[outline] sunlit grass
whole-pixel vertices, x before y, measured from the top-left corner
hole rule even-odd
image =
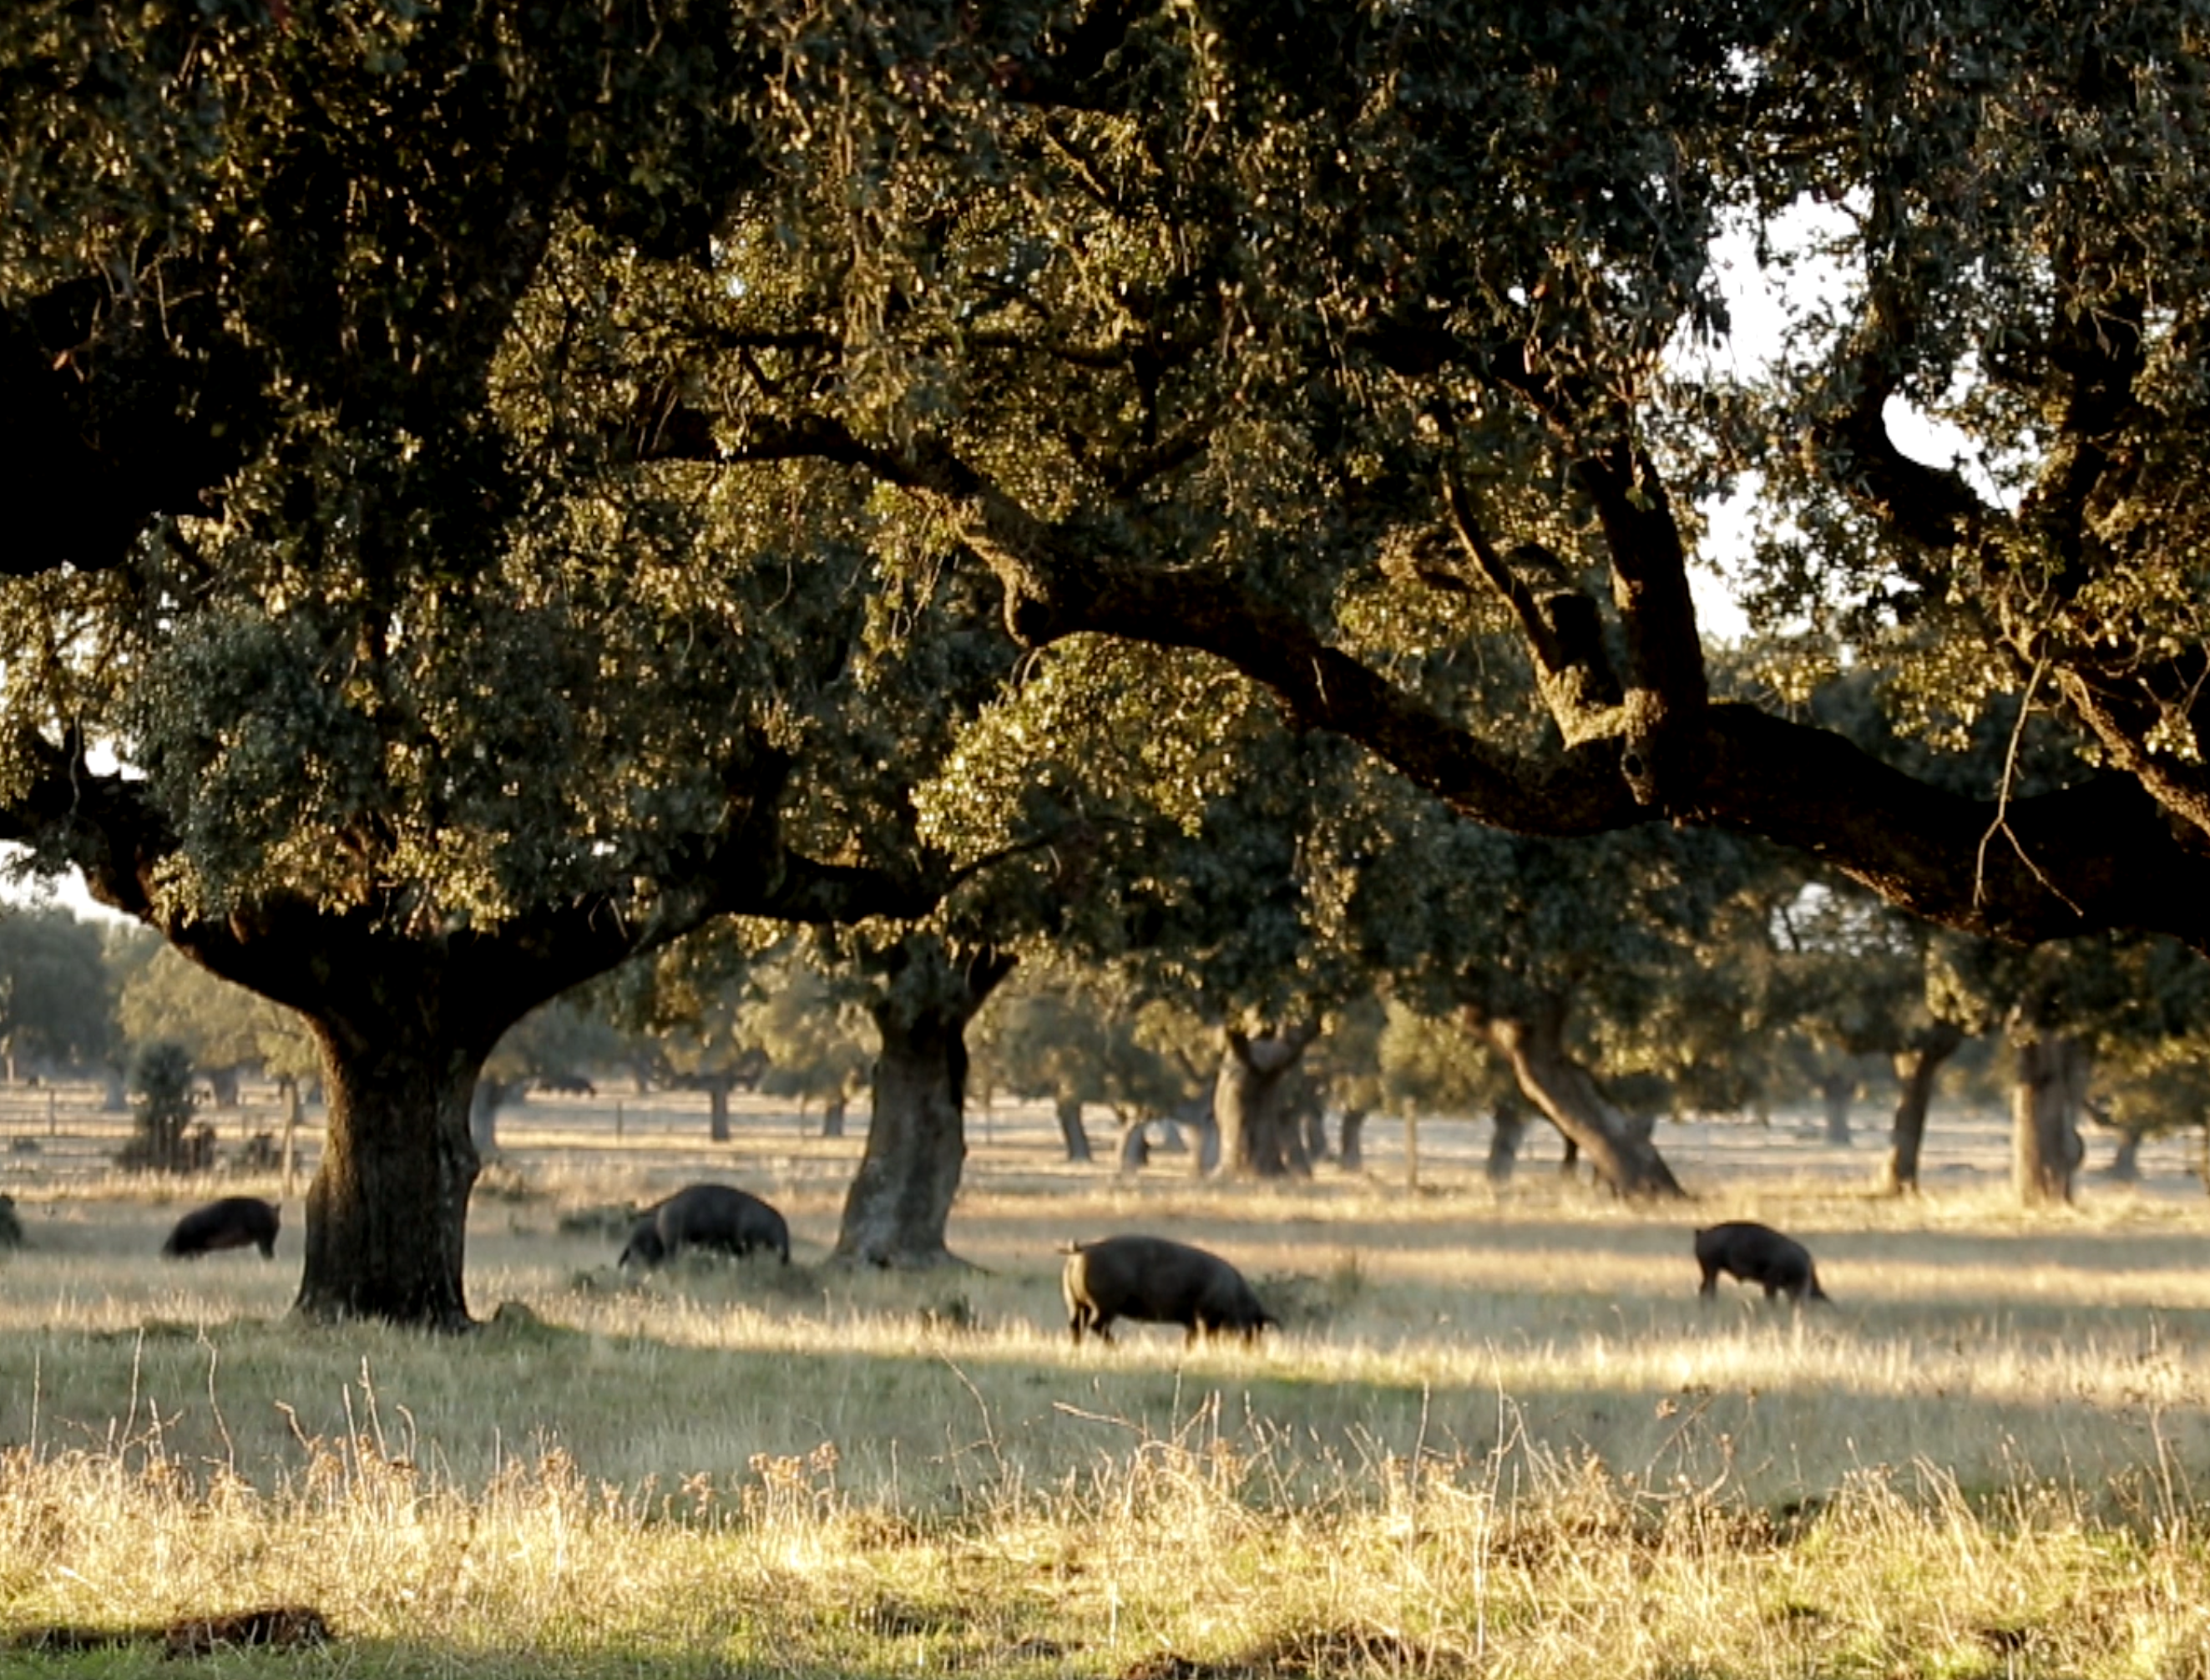
[[[2090,1190],[2073,1212],[2022,1217],[1984,1181],[1895,1203],[1832,1172],[1746,1171],[1732,1133],[1680,1157],[1706,1194],[1688,1208],[1623,1207],[1532,1167],[1501,1197],[1480,1178],[1476,1139],[1422,1142],[1427,1190],[1411,1196],[1382,1170],[1276,1189],[1200,1186],[1173,1169],[1129,1181],[1054,1160],[1043,1116],[977,1149],[951,1237],[971,1266],[898,1277],[824,1265],[856,1142],[824,1143],[770,1120],[720,1152],[671,1124],[648,1149],[564,1115],[559,1126],[518,1127],[471,1218],[469,1296],[487,1328],[462,1340],[289,1322],[299,1233],[287,1227],[275,1265],[240,1253],[180,1266],[154,1258],[166,1224],[218,1181],[163,1194],[86,1164],[40,1182],[15,1164],[30,1247],[0,1262],[0,1623],[143,1622],[270,1600],[312,1602],[341,1629],[341,1656],[348,1672],[876,1674],[950,1668],[1138,1680],[1468,1668],[1528,1674],[2170,1674],[2210,1664],[2194,1468],[2210,1461],[2210,1206],[2170,1163],[2147,1191]],[[1138,1228],[1185,1236],[1233,1257],[1286,1321],[1255,1351],[1134,1326],[1111,1349],[1070,1345],[1057,1292],[1060,1241]],[[746,1183],[791,1216],[798,1262],[674,1268],[637,1284],[615,1272],[616,1209],[703,1176]],[[1763,1217],[1809,1242],[1837,1308],[1798,1313],[1735,1290],[1700,1303],[1688,1231],[1720,1217]]]

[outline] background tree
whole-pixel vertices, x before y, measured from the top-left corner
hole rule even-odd
[[[956,780],[936,795],[946,822],[974,822],[987,836],[1044,742],[1065,769],[1050,789],[1081,823],[1081,848],[1060,849],[1080,886],[1054,907],[1051,942],[1076,961],[1113,973],[1114,994],[1133,1000],[1174,1000],[1204,1019],[1213,1035],[1211,1114],[1223,1171],[1266,1178],[1310,1172],[1311,1153],[1291,1097],[1300,1089],[1298,1067],[1335,1007],[1368,988],[1356,952],[1341,937],[1341,905],[1370,834],[1373,812],[1350,780],[1356,758],[1338,741],[1285,731],[1249,684],[1214,663],[1098,643],[1060,648],[1030,665],[1020,691],[981,718],[962,743]]]
[[[2131,1042],[2114,1049],[2097,1068],[2087,1107],[2091,1117],[2116,1133],[2116,1145],[2104,1174],[2114,1181],[2131,1183],[2140,1179],[2138,1153],[2142,1142],[2151,1138],[2200,1130],[2201,1148],[2198,1166],[2210,1188],[2210,1062],[2200,1028],[2184,1035],[2159,1042]]]
[[[2201,1023],[2210,973],[2201,959],[2169,940],[2109,937],[2056,943],[2025,951],[1981,941],[1947,940],[1937,942],[1930,990],[1937,1013],[1978,1030],[2002,1032],[2011,1058],[2014,1194],[2028,1207],[2068,1202],[2086,1154],[2078,1127],[2100,1057],[2141,1055],[2187,1037]]]
[[[112,1041],[114,1004],[107,984],[101,929],[63,910],[53,909],[10,909],[0,914],[0,1054],[9,1084],[21,1082],[27,1061],[64,1067],[94,1060],[106,1053]]]
[[[843,1137],[849,1100],[869,1086],[874,1056],[872,1026],[860,1002],[813,964],[801,944],[794,943],[758,967],[754,994],[743,1008],[743,1035],[764,1061],[758,1088],[766,1092],[798,1098],[802,1114],[807,1103],[818,1101],[822,1108],[821,1136]]]
[[[203,1170],[209,1165],[208,1152],[192,1131],[197,1098],[192,1089],[196,1070],[184,1046],[159,1041],[144,1046],[136,1055],[132,1078],[134,1095],[132,1138],[116,1158],[126,1169],[177,1174]]]
[[[1423,1115],[1490,1113],[1493,1130],[1483,1169],[1491,1184],[1501,1185],[1512,1178],[1531,1111],[1521,1103],[1512,1072],[1484,1037],[1467,1033],[1460,1024],[1422,1016],[1400,1000],[1391,999],[1386,1005],[1385,1024],[1377,1042],[1382,1103],[1405,1123],[1408,1177],[1417,1174],[1416,1124]]]
[[[986,1015],[985,1050],[994,1082],[1016,1096],[1053,1103],[1069,1162],[1088,1163],[1093,1155],[1082,1115],[1086,1105],[1109,1108],[1122,1129],[1116,1158],[1128,1165],[1127,1133],[1173,1113],[1190,1095],[1183,1073],[1138,1030],[1142,1000],[1106,973],[1085,972],[1063,964],[1055,969],[1025,968],[993,1001]],[[1136,1153],[1147,1159],[1147,1146]]]
[[[1648,1115],[1616,1102],[1606,1082],[1630,1073],[1666,1073],[1694,1056],[1694,1040],[1673,1042],[1667,1060],[1657,1054],[1665,1036],[1645,1030],[1666,998],[1701,995],[1682,976],[1705,974],[1703,939],[1748,877],[1741,849],[1723,839],[1672,831],[1634,831],[1570,845],[1520,840],[1458,821],[1433,802],[1407,793],[1386,849],[1364,873],[1352,912],[1370,956],[1398,997],[1419,1016],[1454,1020],[1482,1037],[1510,1066],[1522,1097],[1555,1126],[1603,1182],[1624,1195],[1677,1196],[1682,1191],[1651,1135]]]
[[[1370,993],[1350,1001],[1332,1017],[1330,1030],[1307,1067],[1319,1103],[1331,1106],[1338,1117],[1335,1154],[1345,1171],[1359,1171],[1363,1166],[1363,1127],[1368,1118],[1384,1105],[1384,1090],[1380,1043],[1387,1022],[1385,1006],[1379,995]],[[1324,1135],[1313,1154],[1325,1154]]]
[[[707,1094],[709,1140],[726,1144],[731,1138],[729,1097],[740,1083],[752,1083],[760,1076],[761,1053],[745,1014],[756,996],[753,968],[768,931],[726,924],[703,929],[628,970],[608,984],[617,1017],[625,1030],[650,1036],[660,1079]]]
[[[39,513],[10,546],[0,608],[7,749],[0,757],[0,830],[208,970],[302,1013],[327,1061],[328,1142],[307,1203],[300,1312],[453,1326],[468,1321],[461,1262],[475,1157],[468,1103],[492,1047],[529,1010],[626,958],[735,910],[813,920],[925,905],[916,882],[872,874],[842,830],[815,722],[862,698],[840,679],[866,619],[864,508],[821,474],[752,474],[740,494],[700,468],[654,462],[670,397],[648,341],[683,285],[717,287],[712,231],[752,171],[746,111],[779,51],[745,9],[706,3],[673,21],[461,4],[359,16],[303,8],[275,29],[262,5],[13,8],[0,21],[14,201],[0,262],[0,377],[9,486]],[[111,746],[127,770],[93,770],[91,743]],[[794,831],[842,855],[818,865]]]
[[[208,1079],[217,1107],[235,1106],[242,1074],[257,1069],[281,1079],[311,1073],[316,1063],[314,1046],[303,1022],[294,1013],[196,967],[172,948],[158,947],[123,981],[115,1012],[126,1041],[139,1046],[164,1041],[182,1046],[199,1075]]]
[[[1937,1014],[1928,995],[1933,932],[1860,892],[1814,885],[1774,916],[1781,1012],[1796,1032],[1839,1058],[1879,1058],[1892,1069],[1898,1088],[1889,1143],[1880,1173],[1880,1186],[1893,1194],[1916,1189],[1927,1113],[1936,1074],[1965,1040],[1962,1024]],[[1830,1110],[1827,1128],[1830,1141],[1847,1141],[1845,1122],[1839,1127]]]
[[[525,1102],[533,1086],[562,1090],[589,1083],[585,1072],[619,1056],[622,1038],[615,1025],[593,1006],[595,1001],[587,988],[534,1009],[505,1033],[484,1063],[470,1105],[470,1133],[480,1151],[497,1148],[497,1115],[504,1107]]]
[[[997,576],[1017,632],[1040,644],[1091,632],[1209,651],[1268,687],[1300,725],[1342,731],[1464,815],[1515,832],[1572,837],[1670,821],[1763,836],[1804,849],[1917,916],[2025,942],[2133,927],[2210,948],[2198,676],[2207,654],[2192,516],[2207,289],[2195,214],[2210,161],[2198,21],[2181,0],[2103,16],[2014,0],[1892,19],[1607,0],[1573,16],[1424,0],[1388,9],[1108,8],[1054,33],[1014,8],[952,32],[899,8],[814,13],[764,119],[794,163],[739,233],[754,281],[689,330],[697,422],[720,461],[832,460],[865,470]],[[1776,516],[1752,606],[1826,631],[1814,653],[1911,678],[1910,695],[1962,716],[2003,695],[2051,710],[2069,748],[2031,789],[2008,770],[1959,789],[1896,770],[1768,691],[1714,679],[1688,587],[1698,499],[1754,465]],[[1752,383],[1670,352],[1730,332],[1714,246],[1741,234],[1769,264],[1817,258],[1843,277],[1830,299],[1805,289],[1787,354]],[[1506,626],[1552,729],[1501,728],[1466,662],[1439,662],[1434,595]],[[1953,423],[1984,480],[1907,457],[1888,428],[1891,401]],[[854,80],[867,60],[931,73]]]

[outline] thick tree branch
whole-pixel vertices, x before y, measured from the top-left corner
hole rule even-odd
[[[1603,529],[1627,653],[1623,772],[1639,801],[1676,813],[1699,776],[1695,759],[1709,693],[1701,644],[1687,577],[1686,547],[1662,480],[1647,455],[1625,441],[1626,420],[1621,415],[1620,440],[1576,463],[1576,477],[1592,499]]]
[[[1512,613],[1530,650],[1544,702],[1569,746],[1617,736],[1622,729],[1621,687],[1613,669],[1597,603],[1584,593],[1556,556],[1535,543],[1518,544],[1508,555],[1499,553],[1483,531],[1469,499],[1453,475],[1445,475],[1444,503],[1453,535],[1482,577]]]
[[[1882,281],[1873,287],[1850,362],[1839,378],[1840,400],[1811,426],[1805,443],[1816,470],[1905,543],[1935,553],[1946,553],[1972,539],[2001,515],[1984,502],[1959,474],[1916,462],[1898,450],[1886,427],[1885,402],[1901,388],[1897,364],[1911,333],[1909,313],[1895,281]]]
[[[1786,843],[1817,855],[1901,907],[1946,925],[2012,940],[2038,940],[2122,927],[2162,931],[2210,952],[2210,858],[2178,843],[2167,817],[2131,780],[2118,778],[2008,803],[2001,819],[2014,845],[1990,849],[1981,872],[1982,842],[1998,816],[1993,802],[1951,796],[1883,764],[1834,733],[1735,704],[1705,707],[1682,754],[1688,772],[1666,789],[1666,814]],[[1354,738],[1471,819],[1520,833],[1566,837],[1630,826],[1658,815],[1627,784],[1616,746],[1603,739],[1548,756],[1510,753],[1483,741],[1321,638],[1301,618],[1253,598],[1230,578],[1150,567],[1118,552],[1108,535],[1039,520],[937,443],[880,449],[820,424],[780,431],[773,445],[794,451],[807,438],[929,500],[1001,578],[1014,633],[1034,644],[1088,631],[1214,653],[1271,691],[1298,722]]]
[[[2007,801],[1999,816],[2012,843],[1988,847],[1981,870],[1982,843],[1999,818],[1996,801],[1953,796],[1879,762],[1839,735],[1736,704],[1712,708],[1704,819],[1720,826],[1770,838],[1825,859],[1898,906],[1945,926],[2026,943],[2123,927],[2165,933],[2210,953],[2209,855],[2182,843],[2168,816],[2130,777],[2109,775],[2065,790]]]

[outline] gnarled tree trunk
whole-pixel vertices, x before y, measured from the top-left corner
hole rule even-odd
[[[360,1032],[321,1019],[313,1023],[326,1062],[327,1142],[306,1197],[303,1275],[294,1309],[305,1318],[329,1320],[369,1318],[439,1330],[465,1329],[471,1322],[462,1287],[467,1207],[480,1163],[470,1126],[471,1103],[490,1042],[456,1042],[431,1032],[407,1033],[386,1021],[377,1032]]]
[[[1894,1055],[1893,1061],[1899,1085],[1899,1096],[1891,1132],[1890,1145],[1880,1183],[1889,1194],[1917,1190],[1920,1157],[1932,1090],[1940,1068],[1963,1043],[1963,1034],[1956,1028],[1942,1024],[1924,1034],[1914,1046]]]
[[[1289,1079],[1305,1049],[1319,1035],[1318,1023],[1302,1023],[1277,1036],[1253,1038],[1236,1029],[1229,1029],[1214,1093],[1213,1112],[1219,1129],[1222,1166],[1232,1176],[1264,1178],[1310,1174],[1311,1163],[1292,1103]]]
[[[2018,1041],[2013,1093],[2014,1188],[2022,1206],[2032,1207],[2068,1203],[2072,1198],[2074,1178],[2085,1155],[2078,1128],[2078,1116],[2086,1090],[2090,1061],[2086,1048],[2077,1040],[2059,1033],[2038,1033]]]
[[[1567,1007],[1561,1000],[1546,1000],[1515,1018],[1469,1012],[1469,1018],[1485,1030],[1491,1043],[1509,1059],[1522,1093],[1548,1117],[1567,1139],[1569,1162],[1575,1154],[1585,1155],[1599,1180],[1623,1196],[1682,1198],[1685,1194],[1647,1132],[1606,1098],[1593,1075],[1573,1057],[1565,1040]]]
[[[990,951],[960,960],[933,936],[915,935],[892,958],[889,983],[873,1011],[881,1041],[873,1075],[873,1107],[866,1148],[844,1206],[835,1258],[883,1266],[918,1267],[951,1261],[945,1233],[966,1151],[963,1112],[968,1059],[963,1034],[974,1014],[1014,965],[1014,958]]]

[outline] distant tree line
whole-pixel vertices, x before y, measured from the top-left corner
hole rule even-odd
[[[1676,943],[1678,919],[1589,917],[1597,881],[1631,879],[1635,865],[1606,843],[1604,860],[1519,874],[1517,893],[1453,858],[1443,913],[1459,934],[1413,926],[1402,855],[1366,863],[1388,873],[1386,933],[1324,954],[1319,929],[1301,922],[1292,970],[1337,975],[1328,996],[1303,996],[1292,1028],[1268,1036],[1223,1006],[1220,953],[1164,937],[1111,954],[1042,949],[993,992],[966,1031],[969,1099],[1049,1102],[1071,1163],[1096,1159],[1090,1120],[1110,1117],[1109,1162],[1127,1171],[1175,1160],[1192,1175],[1305,1175],[1322,1161],[1359,1169],[1368,1121],[1482,1116],[1491,1121],[1490,1175],[1507,1180],[1530,1122],[1552,1116],[1544,1099],[1579,1102],[1662,1162],[1665,1120],[1693,1114],[1765,1125],[1780,1107],[1814,1109],[1826,1143],[1862,1141],[1864,1106],[1880,1104],[1878,1181],[1893,1191],[1915,1188],[1926,1109],[1940,1079],[1957,1099],[2011,1106],[2023,1129],[2050,1128],[2054,1196],[2067,1196],[2086,1157],[2082,1125],[2110,1139],[2109,1176],[2130,1178],[2144,1139],[2210,1126],[2200,961],[2170,943],[2091,941],[2026,952],[1932,933],[1864,894],[1768,866],[1690,941]],[[474,1121],[479,1147],[497,1148],[497,1113],[538,1091],[594,1095],[681,1089],[706,1096],[708,1139],[727,1141],[731,1092],[782,1097],[828,1137],[843,1136],[852,1100],[871,1090],[880,1046],[867,968],[815,941],[697,937],[533,1012],[500,1040],[478,1081]],[[311,1036],[289,1012],[201,970],[144,934],[49,909],[0,913],[0,1020],[9,1082],[87,1076],[166,1116],[136,1148],[139,1165],[192,1166],[185,1128],[198,1103],[219,1115],[249,1076],[270,1079],[293,1098],[318,1097],[321,1064]],[[1434,956],[1469,930],[1458,889],[1472,880],[1520,928],[1549,932],[1513,941],[1491,925],[1434,975]],[[1499,1003],[1506,974],[1539,974],[1546,964],[1562,975],[1533,1005]],[[1559,1124],[1567,1171],[1588,1161],[1573,1124]]]

